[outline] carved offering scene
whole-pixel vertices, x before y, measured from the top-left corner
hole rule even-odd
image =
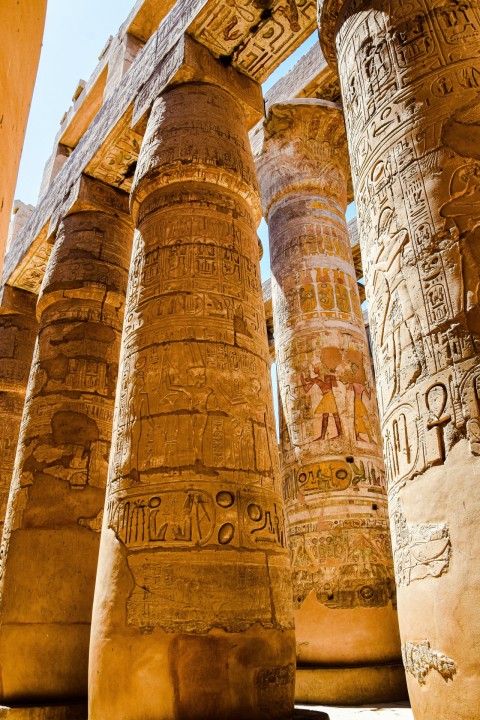
[[[0,52],[0,147],[0,306],[0,716],[10,720],[370,720],[383,713],[385,720],[474,720],[479,716],[480,570],[480,4],[472,0],[103,0],[103,8],[57,9],[53,0],[7,1],[0,11],[6,37]],[[71,106],[47,129],[52,92],[73,92]],[[87,80],[62,80],[77,60],[96,66]],[[38,152],[48,145],[43,173],[37,176],[30,131]],[[100,53],[90,47],[96,32],[108,39]],[[23,155],[20,150],[30,101],[33,107]],[[47,5],[44,53],[37,61]]]

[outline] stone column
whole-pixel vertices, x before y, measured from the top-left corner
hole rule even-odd
[[[34,296],[27,292],[15,290],[7,287],[4,292],[0,309],[0,536],[2,534],[16,451],[28,380],[37,331]]]
[[[384,466],[374,383],[345,215],[349,162],[341,108],[331,102],[319,100],[296,100],[271,106],[265,125],[265,141],[257,166],[269,232],[272,273],[272,299],[277,369],[282,410],[281,461],[292,567],[298,664],[296,696],[299,701],[339,704],[389,701],[406,695],[395,606],[395,587],[389,532]]]
[[[479,568],[480,464],[480,263],[480,120],[478,98],[480,83],[480,11],[477,3],[422,0],[384,2],[327,0],[320,4],[320,30],[325,53],[332,64],[337,62],[341,82],[367,285],[370,325],[376,363],[393,534],[401,637],[410,695],[416,719],[469,720],[477,715],[480,698],[478,678],[478,649],[480,642],[480,572]]]
[[[83,177],[74,192],[75,199],[60,224],[39,297],[37,311],[40,326],[27,393],[2,545],[0,655],[2,684],[1,700],[10,703],[65,701],[86,696],[89,633],[108,460],[123,313],[133,232],[128,218],[128,195]]]
[[[103,526],[92,630],[89,719],[169,718],[288,718],[293,708],[295,652],[290,574],[279,480],[266,332],[260,282],[256,228],[262,213],[242,105],[235,99],[236,85],[252,82],[218,65],[218,86],[199,83],[184,84],[170,89],[154,103],[131,192],[137,231],[130,274],[107,501],[108,513]],[[256,87],[255,108],[262,112],[260,88]]]

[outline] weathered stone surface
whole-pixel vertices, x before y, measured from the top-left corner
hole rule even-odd
[[[226,3],[221,0],[209,0],[190,27],[188,31],[217,57],[227,58],[238,71],[262,83],[281,61],[290,55],[312,32],[316,15],[315,0],[273,0],[254,2],[247,0]]]
[[[53,216],[60,217],[65,200],[77,183],[83,171],[101,181],[129,191],[144,131],[145,122],[154,99],[170,84],[205,79],[215,84],[220,83],[217,64],[206,49],[178,30],[191,17],[192,7],[182,16],[181,7],[175,8],[172,20],[167,19],[158,32],[158,44],[151,40],[139,53],[135,63],[135,69],[127,74],[104,105],[38,205],[32,217],[5,259],[4,281],[34,292],[38,291],[50,250],[47,229]],[[249,128],[261,118],[263,111],[261,88],[229,67],[224,72],[246,111]]]
[[[154,99],[163,91],[182,65],[182,39],[186,33],[244,75],[261,82],[315,30],[315,0],[277,0],[252,3],[248,0],[227,4],[218,0],[178,0],[174,4],[169,0],[153,10],[151,0],[147,0],[143,9],[137,4],[122,29],[147,42],[136,56],[130,69],[100,107],[100,91],[105,87],[106,63],[103,57],[95,73],[95,82],[87,84],[95,97],[84,103],[88,109],[76,123],[75,106],[68,118],[68,126],[57,141],[75,149],[41,199],[36,212],[17,247],[8,256],[4,276],[6,280],[30,248],[47,222],[63,190],[67,190],[82,172],[96,176],[89,165],[101,158],[99,179],[106,181],[104,158],[121,160],[124,154],[129,156],[123,169],[129,171],[134,161],[130,156],[133,145],[129,126],[133,103],[142,98],[143,116],[148,112]],[[110,62],[115,62],[115,49],[112,42]],[[115,185],[125,187],[122,181],[117,172]],[[141,119],[136,112],[135,124]],[[58,156],[55,149],[52,161]],[[46,177],[53,177],[49,169]]]
[[[269,373],[269,360],[260,284],[256,227],[262,214],[242,106],[228,91],[216,85],[193,83],[171,89],[156,101],[151,115],[134,182],[132,199],[137,228],[130,274],[107,501],[108,512],[103,528],[92,625],[89,719],[178,718],[287,718],[293,710],[295,655],[290,574],[281,495]]]
[[[86,696],[89,630],[112,425],[114,397],[131,244],[133,233],[127,213],[129,196],[87,179],[77,185],[74,201],[61,223],[43,282],[37,308],[40,327],[29,382],[2,545],[0,655],[3,700],[8,702],[61,701]]]
[[[480,575],[478,571],[480,496],[479,474],[480,428],[479,384],[480,380],[479,231],[479,158],[480,14],[477,2],[393,1],[389,3],[326,1],[320,4],[321,34],[325,55],[338,63],[350,150],[369,305],[370,328],[374,350],[389,489],[402,642],[413,709],[417,720],[470,720],[478,715],[480,696],[478,669]]]
[[[278,381],[282,407],[281,462],[293,576],[298,666],[335,667],[397,663],[401,675],[399,634],[396,616],[393,565],[390,545],[384,468],[374,385],[345,216],[347,201],[348,155],[341,111],[336,104],[319,100],[296,100],[271,106],[265,125],[265,145],[257,163],[265,214],[268,221],[272,270],[272,299]],[[348,702],[342,691],[355,698],[355,688],[345,683],[337,688],[336,703]],[[377,674],[378,684],[368,682],[372,702],[384,691],[382,674]],[[316,701],[331,700],[331,692],[318,683]]]
[[[34,310],[25,294],[15,290],[15,295],[6,306],[0,308],[0,535],[3,530],[4,520],[14,464],[16,450],[26,391],[36,336],[37,327]]]

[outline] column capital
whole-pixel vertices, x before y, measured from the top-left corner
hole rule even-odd
[[[96,211],[110,214],[130,223],[131,221],[129,207],[129,193],[82,174],[63,201],[58,204],[52,215],[47,236],[55,234],[61,221],[68,216],[79,212]]]
[[[330,101],[310,99],[298,99],[271,105],[264,126],[264,142],[262,153],[257,158],[257,171],[262,193],[264,213],[267,218],[272,206],[286,195],[297,192],[313,191],[319,196],[328,191],[328,197],[337,201],[346,206],[347,202],[347,186],[350,174],[348,151],[343,116],[341,106]]]
[[[132,186],[131,197],[132,216],[135,222],[141,222],[146,215],[159,209],[162,203],[167,206],[172,202],[169,196],[172,186],[181,187],[184,195],[197,193],[202,185],[201,194],[205,195],[205,187],[210,197],[223,189],[244,200],[249,208],[248,214],[249,222],[259,223],[262,215],[259,190],[248,137],[245,133],[246,117],[240,101],[222,86],[196,80],[171,87],[156,100],[151,112]],[[222,126],[225,121],[225,108],[228,108],[228,125]],[[219,63],[210,57],[213,68]],[[182,134],[179,142],[179,127]]]

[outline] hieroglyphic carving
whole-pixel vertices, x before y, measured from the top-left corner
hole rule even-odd
[[[52,248],[52,245],[48,242],[41,240],[38,244],[16,268],[10,279],[12,285],[19,288],[35,294],[39,293],[45,271]]]
[[[461,393],[463,378],[475,366],[478,349],[478,266],[476,232],[477,153],[473,139],[477,121],[474,106],[480,74],[475,47],[475,34],[480,25],[478,10],[466,4],[431,9],[428,2],[417,0],[407,13],[395,4],[389,23],[381,12],[372,12],[365,20],[346,19],[337,37],[339,73],[342,83],[354,183],[364,255],[371,331],[379,377],[379,400],[384,419],[397,408],[400,400],[418,408],[412,417],[406,417],[407,426],[420,425],[419,450],[407,473],[420,473],[429,465],[443,462],[454,444],[469,434],[479,410],[471,385]],[[456,411],[428,419],[429,395],[433,384],[445,387],[445,404],[456,403]],[[331,20],[340,4],[323,3],[324,47],[331,41]],[[391,483],[406,481],[400,468],[391,474]],[[427,183],[435,181],[435,196],[428,192]],[[438,437],[438,449],[432,439]]]
[[[308,595],[313,590],[319,602],[329,608],[377,607],[386,605],[394,598],[395,590],[393,575],[386,560],[391,556],[388,518],[351,517],[347,519],[324,520],[297,523],[289,529],[289,539],[293,576],[294,606],[299,609]]]
[[[281,454],[284,491],[287,507],[296,607],[300,607],[313,588],[319,602],[330,607],[387,606],[394,593],[393,572],[386,513],[386,491],[372,373],[345,217],[347,198],[348,159],[341,115],[337,106],[329,102],[301,100],[271,106],[265,125],[265,146],[257,162],[265,212],[268,217],[272,267],[272,296],[278,378],[282,405]],[[318,522],[334,523],[337,516],[344,516],[347,503],[354,505],[356,514],[331,531],[319,534]],[[314,529],[307,529],[304,516],[307,509]],[[322,550],[335,545],[335,551],[327,557]],[[374,538],[380,532],[383,541]]]
[[[113,409],[128,272],[129,253],[133,232],[128,216],[122,215],[114,205],[109,214],[105,206],[110,195],[118,198],[118,191],[87,181],[79,190],[89,210],[74,209],[62,220],[43,280],[37,307],[39,331],[30,374],[2,545],[2,631],[2,653],[9,653],[19,641],[14,630],[21,616],[23,632],[31,625],[36,626],[35,641],[24,640],[26,682],[31,683],[44,652],[64,658],[69,671],[62,666],[50,675],[49,695],[61,699],[74,683],[86,690],[89,624],[99,540],[98,534],[104,502],[113,416]],[[28,592],[17,592],[19,568],[29,566]],[[62,629],[51,634],[50,629],[60,616]],[[38,680],[37,693],[44,692],[42,680]],[[42,550],[48,542],[48,552]]]
[[[132,200],[137,227],[131,263],[108,490],[108,514],[102,535],[99,598],[106,587],[113,613],[110,639],[104,631],[103,602],[95,606],[92,632],[95,645],[94,667],[103,668],[111,639],[121,651],[135,645],[141,658],[150,641],[165,651],[180,637],[195,638],[201,648],[210,636],[216,644],[225,632],[248,656],[248,642],[258,643],[271,658],[271,648],[281,646],[286,666],[295,658],[292,629],[291,583],[269,376],[269,360],[259,272],[256,226],[261,215],[258,192],[242,107],[225,89],[204,83],[176,86],[159,98],[152,110],[133,185]],[[249,672],[242,707],[259,704]],[[116,580],[115,564],[121,563],[133,582],[127,586]],[[177,683],[166,666],[151,682]],[[293,702],[292,681],[282,703]],[[105,682],[103,669],[98,672],[98,683]]]
[[[479,554],[477,523],[480,502],[477,490],[480,409],[477,386],[480,367],[480,309],[478,293],[480,278],[478,189],[479,163],[480,14],[478,3],[466,1],[396,0],[379,5],[364,0],[324,0],[319,7],[320,31],[325,54],[332,60],[336,55],[342,91],[362,249],[390,499],[397,536],[394,547],[400,589],[401,631],[405,640],[419,636],[430,641],[406,644],[406,668],[423,684],[426,673],[434,667],[448,680],[458,665],[456,683],[433,682],[430,693],[409,681],[413,712],[420,717],[443,716],[446,708],[466,719],[477,715],[479,693],[469,679],[475,674],[478,661],[479,630],[471,608],[478,604],[478,574],[471,559]],[[431,649],[455,646],[455,662]],[[462,643],[458,643],[458,627],[462,627]]]
[[[316,15],[316,5],[314,0],[275,0],[271,2],[259,2],[255,0],[244,0],[234,3],[209,3],[189,28],[190,33],[216,56],[230,57],[234,68],[262,83],[279,62],[280,57],[286,57],[310,35],[314,26]]]
[[[420,685],[425,685],[427,682],[427,677],[432,670],[438,672],[446,682],[453,679],[458,670],[455,661],[444,654],[431,648],[430,642],[425,640],[420,642],[407,642],[402,647],[402,653],[404,665],[407,671],[414,676]]]
[[[130,119],[127,115],[127,124],[122,133],[118,128],[115,143],[105,145],[87,166],[89,174],[109,185],[120,188],[128,192],[130,191],[134,173],[143,137],[129,127]]]
[[[274,494],[253,495],[247,490],[234,492],[225,489],[225,484],[214,484],[211,480],[203,483],[197,481],[194,488],[176,488],[175,484],[163,484],[157,491],[142,495],[136,491],[117,497],[108,504],[108,526],[114,530],[118,539],[133,550],[148,547],[158,549],[186,549],[200,546],[217,545],[255,549],[286,548],[284,511]]]
[[[175,548],[181,539],[188,546],[203,545],[205,528],[196,527],[197,538],[192,536],[190,512],[201,513],[205,526],[215,506],[200,490],[205,475],[228,482],[254,484],[273,489],[277,463],[272,413],[267,394],[268,385],[260,379],[265,371],[265,358],[253,351],[264,344],[265,329],[258,301],[261,291],[258,269],[254,260],[259,247],[253,245],[251,212],[216,189],[209,190],[208,197],[185,185],[158,193],[143,201],[138,218],[144,230],[136,236],[124,333],[126,348],[123,360],[120,396],[121,405],[112,460],[111,488],[121,493],[148,475],[174,479],[183,484],[182,476],[198,479],[176,493],[186,498],[182,519],[163,517],[166,536],[159,546]],[[218,121],[207,119],[195,121],[196,137],[190,134],[170,146],[168,134],[162,152],[162,162],[172,166],[168,179],[185,172],[175,157],[187,157],[194,168],[207,152],[207,162],[238,173],[249,197],[253,197],[255,187],[243,137],[218,127]],[[214,542],[244,546],[238,518],[229,518],[216,530]],[[283,516],[252,501],[252,512],[258,512],[258,522],[269,527],[283,526]],[[134,546],[131,533],[121,539],[131,550]],[[220,207],[227,207],[235,216],[218,215]],[[170,504],[164,503],[155,514],[160,518]],[[161,331],[167,341],[160,344],[155,339]],[[220,176],[220,184],[231,182],[228,175]],[[190,213],[179,213],[180,207],[190,207]],[[252,548],[258,546],[261,535],[256,535]],[[272,551],[277,544],[270,539],[267,545]],[[155,233],[147,245],[147,238],[155,225]],[[141,507],[142,499],[136,496],[132,501]],[[140,161],[140,177],[147,171]],[[217,107],[213,94],[208,101]]]

